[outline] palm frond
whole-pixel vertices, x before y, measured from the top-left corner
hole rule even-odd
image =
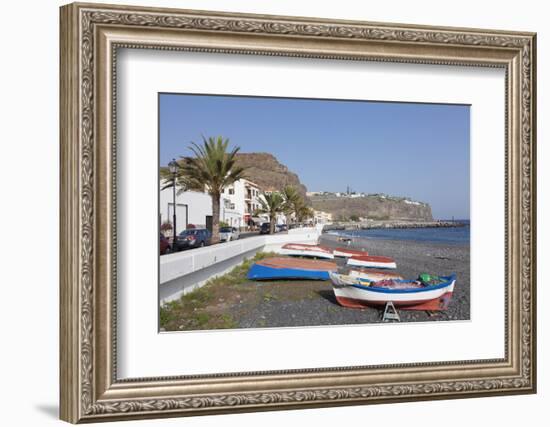
[[[185,175],[189,178],[191,185],[195,187],[200,186],[212,195],[219,195],[225,187],[244,177],[244,172],[245,168],[236,166],[236,155],[241,147],[235,147],[228,153],[229,140],[219,136],[215,138],[211,137],[207,138],[203,136],[203,141],[202,145],[192,142],[189,148],[194,155],[183,167]]]

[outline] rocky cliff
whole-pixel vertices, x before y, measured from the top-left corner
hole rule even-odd
[[[286,185],[291,185],[297,188],[304,198],[306,197],[306,187],[300,181],[298,175],[292,172],[284,165],[280,163],[272,154],[266,153],[237,153],[237,164],[246,168],[245,176],[251,181],[259,185],[262,190],[267,191],[281,191]]]
[[[383,195],[368,195],[360,197],[356,197],[328,195],[311,196],[310,199],[314,209],[331,213],[333,216],[333,220],[349,220],[351,216],[379,220],[399,219],[410,220],[421,220],[429,221],[433,220],[430,204],[418,202],[403,198],[394,197]]]

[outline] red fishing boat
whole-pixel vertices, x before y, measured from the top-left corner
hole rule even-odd
[[[368,252],[367,251],[351,249],[347,248],[339,247],[333,250],[333,255],[337,257],[345,257],[347,258],[355,256],[355,257],[360,256],[368,256]]]

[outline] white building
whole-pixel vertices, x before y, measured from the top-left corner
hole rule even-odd
[[[259,199],[261,191],[259,187],[251,181],[244,179],[237,181],[232,185],[225,188],[222,194],[222,201],[220,210],[220,220],[227,222],[230,225],[236,227],[244,227],[248,225],[253,216],[254,211],[260,207]]]
[[[224,189],[220,199],[220,220],[238,228],[247,226],[252,217],[253,212],[260,206],[258,199],[260,195],[260,188],[252,182],[242,178]],[[178,194],[176,190],[176,234],[185,230],[190,223],[199,228],[207,227],[210,223],[212,215],[212,203],[210,195],[204,192],[188,191]],[[173,223],[173,189],[169,188],[160,191],[159,202],[159,216],[160,224],[167,222]]]
[[[331,223],[332,221],[332,214],[327,212],[314,210],[314,223],[317,224],[324,224]]]
[[[207,218],[212,216],[212,206],[211,197],[206,193],[191,191],[183,192],[178,195],[176,190],[176,233],[179,233],[187,228],[187,225],[192,224],[199,228],[205,227],[208,221]],[[159,216],[160,224],[167,222],[173,223],[173,214],[174,210],[173,197],[173,189],[170,188],[160,191],[159,200]]]

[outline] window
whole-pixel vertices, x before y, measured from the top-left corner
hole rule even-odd
[[[228,190],[228,194],[230,195],[234,195],[234,188],[229,188]]]

